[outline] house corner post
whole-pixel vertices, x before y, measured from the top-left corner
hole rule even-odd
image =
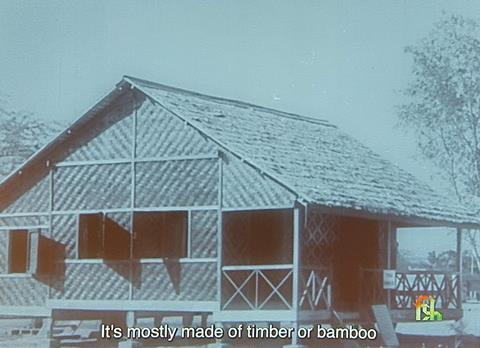
[[[220,313],[222,309],[222,288],[223,244],[223,213],[222,209],[223,203],[223,159],[222,152],[218,150],[218,169],[217,208],[217,306],[216,310],[213,314],[213,320],[216,327],[222,327],[222,321],[221,323]],[[213,344],[208,346],[215,347],[224,347],[228,346],[220,341],[222,340],[218,340]]]
[[[292,325],[294,329],[291,345],[285,346],[290,348],[297,347],[303,347],[299,344],[297,335],[299,323],[299,297],[301,282],[301,235],[300,214],[300,210],[297,206],[293,208],[293,253],[292,266],[293,264],[292,273],[292,302],[293,320]]]
[[[457,234],[456,257],[456,270],[458,273],[458,283],[457,290],[458,288],[457,299],[458,301],[457,308],[462,308],[463,294],[463,276],[462,253],[462,244],[463,232],[461,228],[457,228]]]

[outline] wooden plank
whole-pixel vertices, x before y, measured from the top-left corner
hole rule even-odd
[[[218,207],[217,214],[217,270],[217,306],[216,311],[220,312],[222,308],[222,278],[223,256],[223,213],[222,209],[223,203],[223,160],[221,152],[219,150],[218,155],[218,192],[217,203]]]
[[[105,213],[103,214],[114,213],[121,213],[144,212],[153,212],[176,211],[186,211],[190,210],[195,211],[212,210],[216,210],[219,208],[215,205],[210,206],[174,206],[152,207],[135,207],[133,210],[131,207],[125,208],[93,209],[69,210],[63,210],[53,211],[53,215],[67,215],[86,214]],[[46,213],[45,216],[49,216]]]
[[[129,267],[129,298],[131,301],[134,297],[134,289],[133,285],[134,279],[134,267],[133,263],[134,243],[135,236],[134,233],[134,216],[133,209],[135,208],[136,198],[136,165],[135,161],[136,157],[137,131],[137,123],[138,107],[136,99],[134,94],[132,94],[132,97],[135,110],[133,114],[132,121],[132,131],[131,158],[131,190],[130,207],[132,210],[130,213],[130,224],[131,232],[130,230],[129,260],[130,260]]]
[[[262,270],[282,270],[295,268],[293,264],[272,264],[270,265],[239,265],[223,266],[222,269],[224,271],[237,271]]]
[[[208,263],[216,263],[218,259],[214,258],[181,258],[175,261],[181,264],[187,264]],[[106,261],[103,259],[66,259],[64,262],[67,264],[102,264]],[[141,264],[164,264],[166,259],[158,258],[146,258],[144,259],[139,259],[135,261]],[[114,264],[116,263],[120,264],[129,262],[129,260],[120,260],[116,261],[110,261],[108,262]]]
[[[154,162],[175,161],[196,160],[217,160],[218,158],[218,154],[214,154],[192,155],[166,156],[168,157],[151,157],[139,158],[135,158],[136,163],[147,162]]]
[[[225,212],[236,212],[247,211],[268,210],[289,210],[293,208],[293,203],[292,205],[266,206],[258,206],[238,207],[233,207],[223,208],[224,213]]]
[[[463,288],[463,275],[462,254],[462,239],[463,237],[461,228],[457,228],[457,235],[456,256],[456,265],[458,274],[457,297],[458,305],[460,309],[462,306],[462,302],[463,296],[462,297]]]
[[[375,320],[377,324],[378,330],[384,342],[387,347],[400,347],[400,345],[395,331],[390,313],[386,305],[373,305],[372,309]]]
[[[27,230],[40,229],[49,229],[49,226],[47,225],[11,225],[7,226],[0,226],[0,231],[18,230],[23,229]]]
[[[392,269],[392,265],[393,251],[392,249],[394,244],[392,242],[393,235],[392,234],[392,225],[391,221],[388,221],[387,224],[387,269]],[[392,292],[391,288],[386,290],[387,294],[387,300],[386,298],[388,308],[391,308],[392,302]]]
[[[87,166],[103,165],[122,164],[129,164],[131,161],[131,159],[112,159],[110,160],[105,160],[83,161],[76,161],[60,162],[55,164],[55,167],[60,168],[66,167]]]
[[[49,213],[50,212],[31,212],[27,213],[0,213],[0,218],[4,218],[21,217],[48,217]]]
[[[217,154],[205,154],[203,155],[193,155],[173,156],[151,157],[146,157],[140,158],[134,157],[133,162],[137,163],[158,162],[175,161],[198,160],[213,160],[217,159]],[[91,166],[103,165],[122,164],[130,164],[133,160],[130,158],[126,158],[124,159],[96,160],[78,161],[74,161],[60,162],[55,164],[55,167],[61,168],[64,167]]]
[[[293,213],[293,261],[292,288],[292,306],[295,313],[295,322],[298,318],[299,304],[300,280],[300,270],[301,256],[300,221],[300,212],[298,207],[295,207]]]
[[[216,309],[218,305],[216,301],[162,301],[140,300],[63,300],[57,300],[49,299],[46,304],[48,308],[55,309],[78,310],[82,310],[103,311],[107,310],[118,311],[161,311],[184,312],[212,312]]]
[[[187,217],[187,257],[191,259],[192,249],[192,211],[190,210],[188,210]]]
[[[14,317],[18,318],[25,317],[51,317],[52,313],[52,310],[46,306],[0,306],[0,317]]]

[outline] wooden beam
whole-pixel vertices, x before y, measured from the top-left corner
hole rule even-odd
[[[218,259],[214,258],[181,258],[175,261],[181,264],[190,264],[211,263],[216,263]],[[64,264],[101,264],[105,263],[105,259],[66,259]],[[134,259],[134,261],[143,264],[164,264],[166,259],[158,258],[145,258],[143,259]],[[115,261],[108,261],[109,263],[114,264],[128,263],[130,260],[119,260]]]
[[[217,275],[217,312],[220,312],[222,308],[222,277],[223,255],[223,213],[222,209],[223,203],[223,160],[222,155],[219,151],[218,156],[218,189],[217,203],[218,207],[217,214]]]
[[[294,322],[298,320],[299,304],[300,278],[301,254],[301,239],[300,232],[301,234],[300,219],[300,212],[298,207],[295,207],[293,211],[293,252],[292,259],[293,263],[292,286],[292,307],[295,313],[295,318]]]
[[[270,264],[268,265],[235,265],[223,266],[222,269],[224,271],[241,271],[260,270],[282,270],[295,268],[293,264]]]
[[[133,157],[133,162],[138,163],[158,162],[175,161],[202,160],[215,160],[218,156],[215,154],[203,154],[201,155],[192,155],[174,156],[152,157],[147,157],[141,158]],[[74,161],[60,162],[55,164],[55,167],[61,168],[64,167],[91,166],[103,165],[122,164],[129,164],[132,162],[132,158],[125,158],[123,159],[95,160],[85,161]],[[135,151],[136,147],[135,145],[131,151]]]
[[[292,205],[282,205],[262,206],[258,206],[238,207],[225,207],[223,208],[223,212],[237,212],[248,211],[269,210],[288,210],[293,209],[294,205],[292,201]]]
[[[134,243],[135,239],[134,232],[134,211],[136,200],[136,165],[135,161],[136,157],[137,129],[137,118],[138,108],[137,101],[134,94],[132,94],[132,103],[135,110],[132,116],[131,143],[131,180],[130,187],[131,191],[130,204],[131,211],[130,212],[130,229],[131,229],[129,237],[129,298],[131,301],[134,297],[134,289],[133,285],[134,277],[134,271],[135,271],[133,262],[134,254]]]
[[[185,312],[213,312],[218,304],[214,301],[166,301],[144,300],[68,300],[48,300],[46,304],[48,308],[54,309],[73,310],[81,310],[104,311],[110,310],[115,311],[127,311],[131,310],[140,311],[162,311]]]
[[[187,215],[187,257],[190,258],[192,253],[192,211],[190,210],[188,210]]]
[[[186,211],[190,210],[195,211],[212,210],[216,210],[219,208],[213,204],[212,206],[181,206],[147,207],[136,207],[132,209],[131,207],[124,208],[96,209],[85,209],[75,210],[53,211],[53,215],[66,215],[87,214],[102,213],[106,214],[111,213],[120,213],[143,212],[153,212],[176,211]]]
[[[351,217],[355,217],[380,221],[389,221],[410,227],[450,227],[457,228],[457,227],[478,229],[480,225],[468,222],[454,222],[437,219],[431,219],[412,216],[402,216],[385,213],[378,213],[361,210],[357,210],[352,208],[336,207],[325,206],[321,204],[310,203],[311,205],[318,208],[322,213]]]
[[[392,225],[391,221],[388,221],[387,224],[387,263],[386,265],[388,270],[392,269],[392,252],[393,254],[392,245]],[[391,308],[392,295],[392,291],[391,289],[387,289],[387,300],[386,298],[387,304],[387,308]],[[382,276],[383,278],[383,274],[382,272]]]
[[[9,318],[21,318],[26,317],[24,318],[37,317],[51,317],[52,313],[51,309],[45,306],[0,306],[0,317]]]
[[[48,230],[49,229],[49,225],[10,225],[8,226],[0,226],[0,231],[18,230],[23,229],[27,230],[36,229],[44,229]]]
[[[457,228],[457,235],[456,256],[456,266],[458,274],[459,279],[457,288],[458,294],[457,292],[459,306],[462,308],[463,292],[463,266],[462,259],[463,261],[462,254],[462,243],[463,235],[462,230],[461,228]]]
[[[49,212],[47,211],[45,212],[32,212],[24,213],[26,212],[12,213],[0,213],[0,218],[4,218],[23,217],[47,217],[49,216]]]

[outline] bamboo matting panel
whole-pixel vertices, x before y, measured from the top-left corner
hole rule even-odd
[[[63,161],[88,161],[99,160],[122,159],[129,159],[131,155],[133,141],[132,136],[133,117],[131,116],[133,112],[132,105],[128,104],[121,109],[113,109],[108,115],[95,125],[98,129],[93,129],[82,137],[86,140],[79,139],[80,144],[76,148],[70,149],[70,155]]]
[[[142,105],[137,112],[137,144],[136,149],[137,157],[156,157],[160,156],[165,157],[169,156],[194,155],[214,153],[217,147],[213,142],[209,140],[192,127],[188,125],[176,116],[168,112],[160,106],[152,103],[148,98]]]
[[[4,227],[25,226],[29,226],[48,225],[49,220],[48,215],[43,215],[39,216],[20,216],[0,217],[0,226]]]
[[[131,228],[132,223],[131,218],[131,213],[127,212],[116,212],[114,213],[108,213],[107,212],[106,217],[111,220],[117,224],[124,230],[129,232],[129,234],[132,230],[132,226]]]
[[[185,206],[199,206],[216,205],[218,200],[218,159],[202,159],[200,160],[189,160],[143,163],[138,163],[136,168],[136,206],[143,207],[162,207]]]
[[[48,287],[40,282],[36,281],[34,278],[28,277],[10,277],[8,278],[0,278],[0,306],[39,306],[44,305],[48,295]]]
[[[302,263],[308,265],[321,265],[327,267],[330,265],[334,244],[337,238],[338,228],[338,219],[336,216],[322,213],[317,209],[307,209],[307,223],[301,234],[302,259]]]
[[[56,279],[56,283],[52,290],[51,298],[58,299],[87,300],[127,300],[129,296],[129,262],[112,262],[111,264],[97,263],[71,264],[65,264],[65,279]]]
[[[131,166],[128,164],[112,164],[110,165],[97,165],[87,166],[65,167],[58,168],[55,175],[54,186],[54,210],[100,209],[119,208],[130,207],[131,185]]]
[[[279,184],[250,166],[231,155],[228,155],[223,167],[224,178],[223,179],[223,206],[227,208],[257,207],[268,206],[293,206],[295,200],[295,196]]]
[[[49,208],[49,178],[45,177],[37,183],[16,200],[8,207],[1,212],[3,213],[9,213],[32,212],[47,212]]]
[[[217,251],[217,228],[218,214],[216,210],[209,210],[207,211],[193,211],[191,217],[191,257],[196,258],[209,258],[216,257]]]
[[[76,241],[78,228],[77,215],[75,214],[69,214],[67,215],[53,215],[52,220],[52,238],[57,241],[61,243],[65,246],[65,254],[66,258],[76,258]]]
[[[177,300],[182,301],[212,301],[216,299],[216,275],[217,263],[180,263],[173,260],[166,263],[136,264],[134,273],[135,277],[133,292],[133,296],[135,300],[157,300],[172,301]]]
[[[4,230],[0,231],[0,273],[4,274],[8,272],[8,242],[9,238],[8,237],[9,231],[7,230]]]

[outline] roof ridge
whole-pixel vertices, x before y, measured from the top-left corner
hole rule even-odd
[[[137,84],[145,85],[148,87],[156,88],[169,91],[191,95],[203,99],[241,107],[247,107],[271,113],[281,117],[289,118],[322,125],[337,128],[337,126],[329,122],[328,120],[311,117],[262,106],[248,102],[228,98],[209,95],[181,88],[163,84],[127,75],[124,75],[122,79],[128,82],[133,82]]]

